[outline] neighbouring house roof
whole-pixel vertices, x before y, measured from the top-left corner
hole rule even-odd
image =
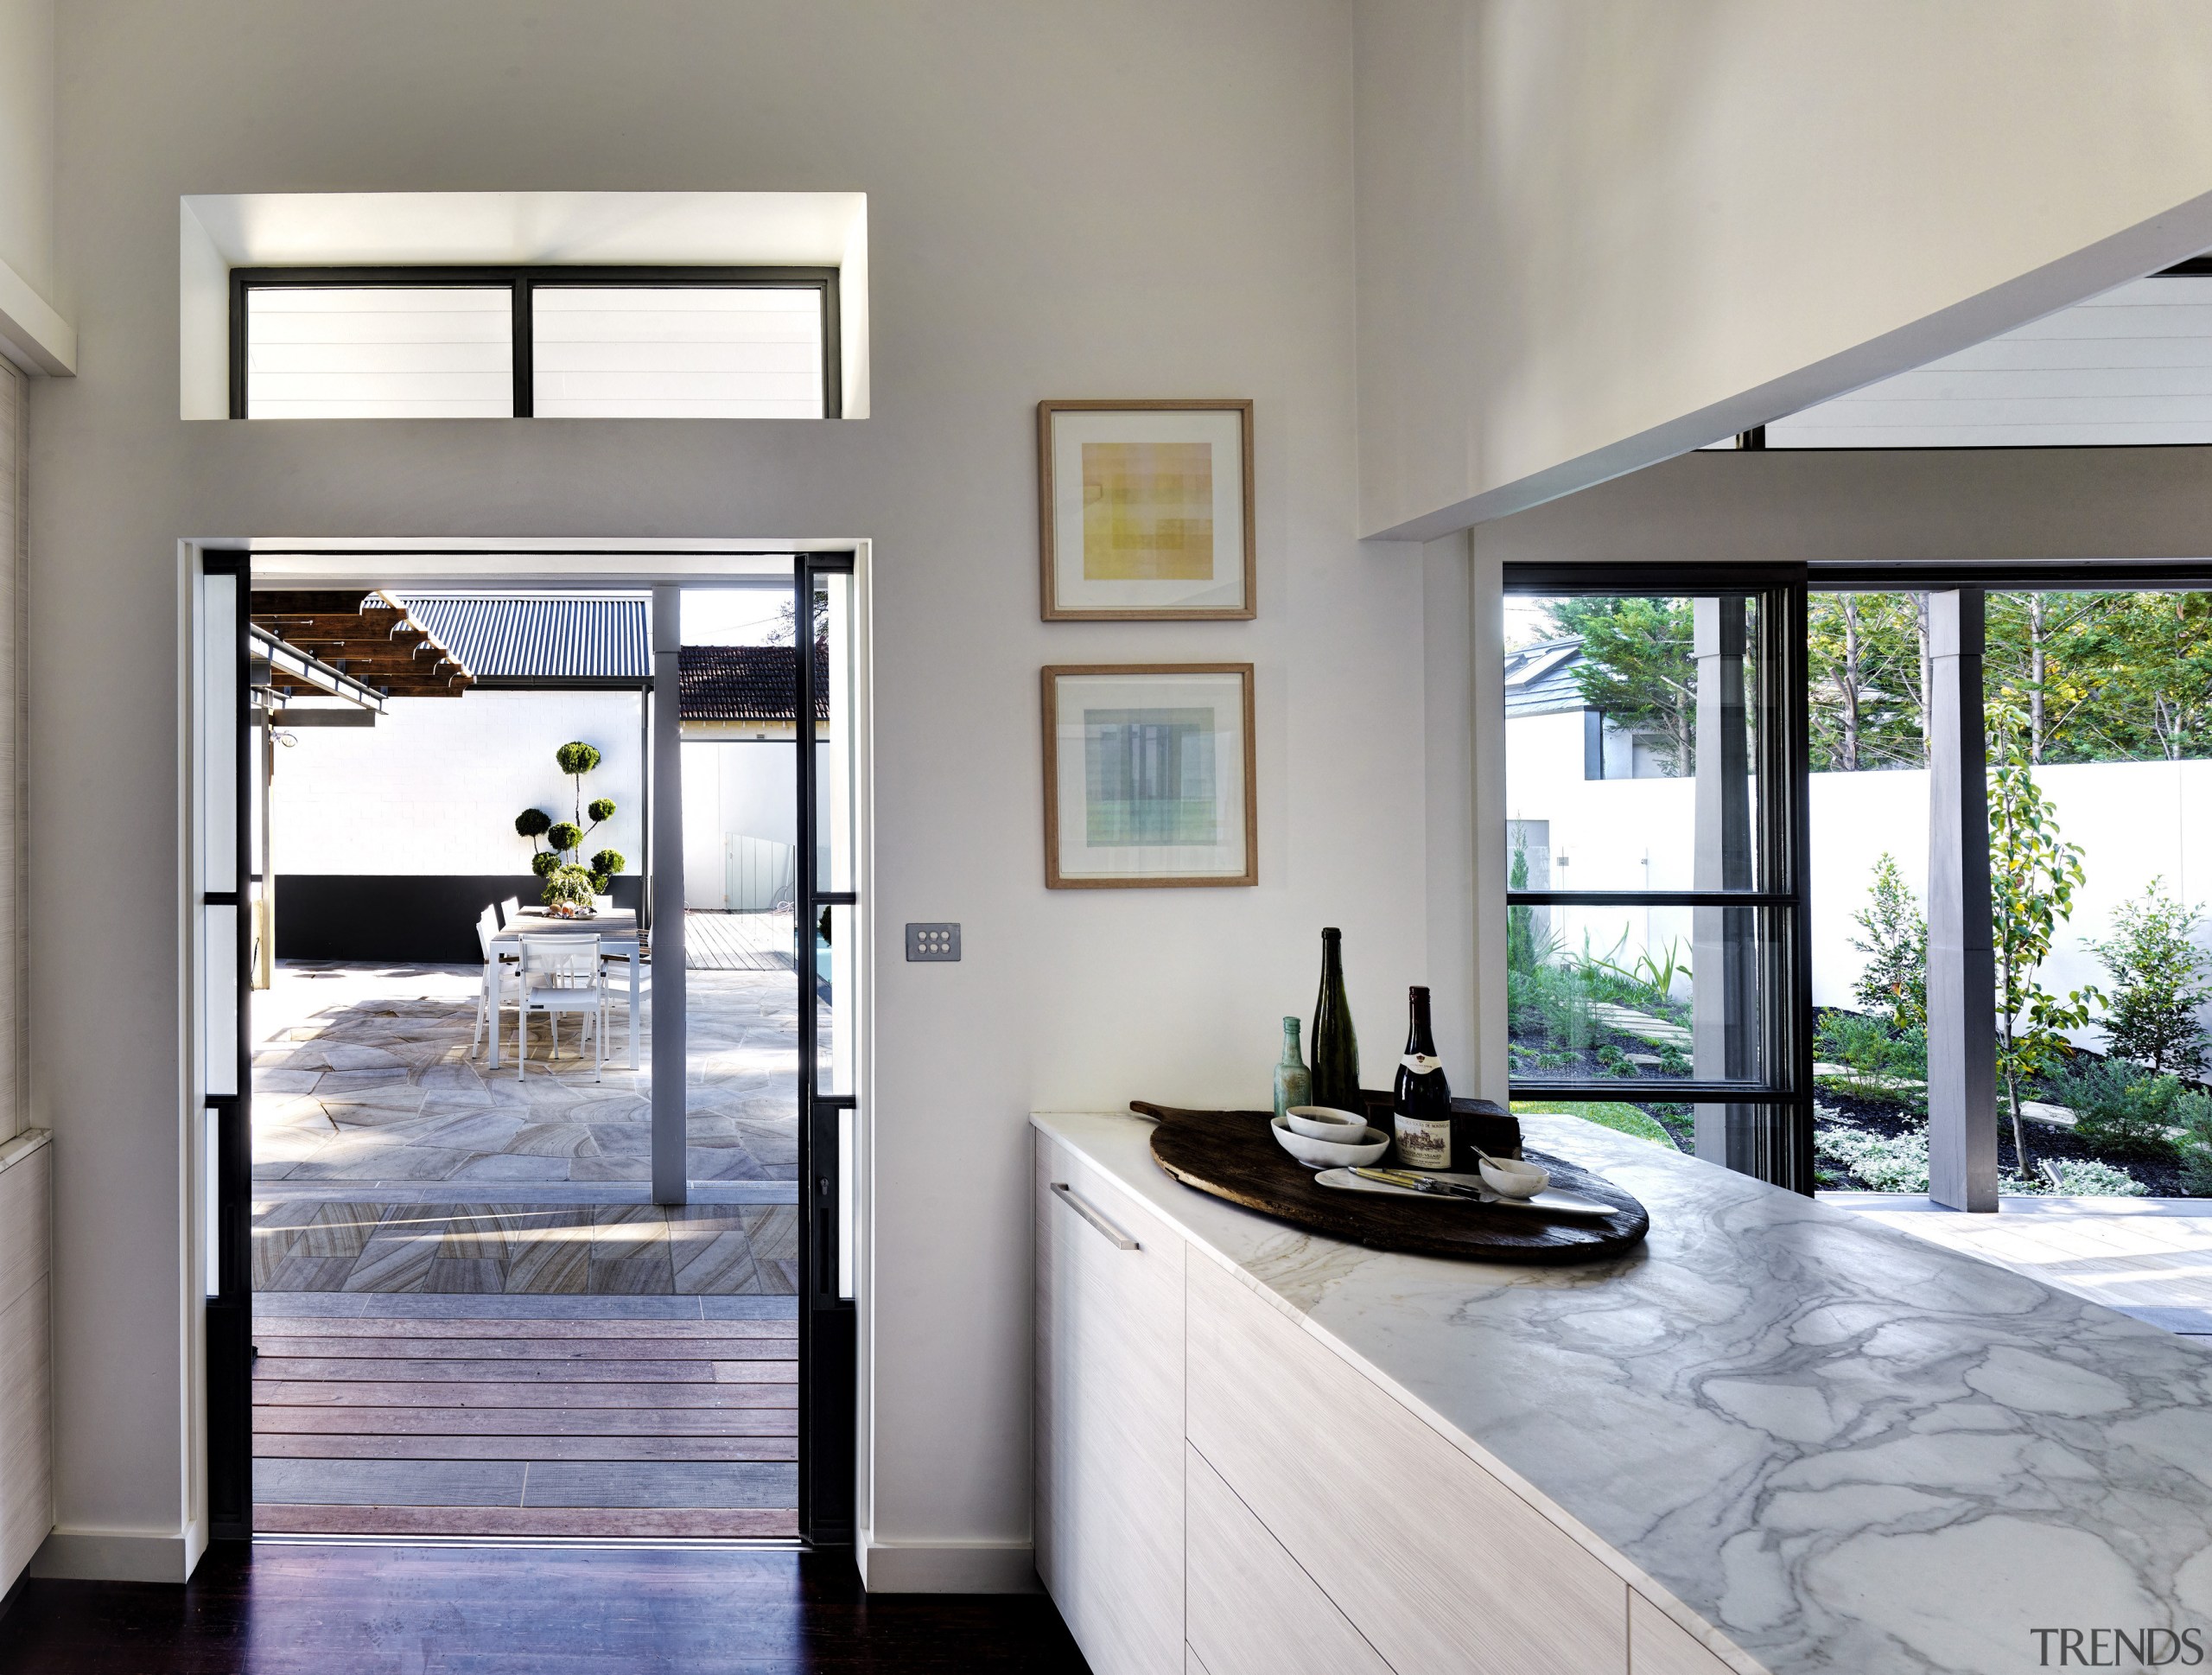
[[[448,646],[480,682],[514,685],[533,682],[587,682],[636,685],[651,678],[648,602],[641,597],[408,594],[404,600],[410,616]]]
[[[1582,643],[1579,636],[1540,642],[1507,652],[1504,660],[1505,712],[1507,718],[1581,710],[1587,706],[1573,672],[1582,660]]]
[[[795,716],[795,649],[788,646],[684,646],[680,650],[681,719],[686,722],[793,722]],[[817,644],[815,653],[815,709],[817,723],[830,719],[828,661],[826,649]]]

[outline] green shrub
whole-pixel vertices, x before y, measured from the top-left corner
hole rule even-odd
[[[2177,1144],[2186,1188],[2192,1194],[2212,1196],[2212,1098],[2197,1092],[2189,1092],[2176,1102],[2173,1116],[2181,1134]]]
[[[586,742],[575,741],[556,747],[556,760],[561,772],[574,778],[590,773],[601,765],[601,756],[598,748]]]
[[[2212,996],[2207,957],[2193,939],[2202,920],[2201,910],[2175,900],[2155,878],[2139,901],[2128,902],[2114,914],[2111,937],[2091,944],[2113,981],[2112,1003],[2103,1022],[2111,1054],[2157,1072],[2198,1073],[2207,1065],[2206,1038],[2197,1011]]]
[[[1816,1130],[1815,1139],[1816,1158],[1842,1167],[1871,1191],[1915,1194],[1929,1190],[1929,1143],[1924,1131],[1890,1137],[1851,1126],[1839,1125]]]
[[[610,876],[623,871],[626,863],[626,857],[620,852],[608,848],[601,850],[590,858],[589,866],[595,874]]]
[[[1879,1017],[1831,1010],[1822,1017],[1815,1039],[1815,1050],[1822,1060],[1840,1066],[1843,1073],[1820,1077],[1817,1085],[1864,1101],[1899,1103],[1922,1109],[1925,1105],[1926,1048],[1924,1031],[1917,1027],[1896,1029]]]
[[[545,835],[550,847],[556,851],[564,852],[573,850],[582,840],[583,834],[581,829],[571,822],[563,821],[554,824]]]
[[[541,851],[532,855],[531,866],[536,876],[542,879],[546,878],[563,865],[562,858],[556,851]]]
[[[2178,1079],[2115,1059],[2093,1060],[2083,1054],[2046,1082],[2050,1097],[2075,1112],[2075,1133],[2094,1152],[2108,1157],[2171,1158],[2176,1151],[2169,1130],[2176,1124],[2176,1108],[2186,1091]]]
[[[601,798],[594,800],[586,806],[585,812],[595,825],[612,818],[618,809],[613,799]]]
[[[546,833],[552,825],[551,817],[543,811],[533,807],[526,810],[516,817],[514,826],[518,835],[526,838],[534,839]]]

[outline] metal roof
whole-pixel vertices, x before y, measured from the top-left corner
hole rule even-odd
[[[480,682],[576,681],[640,683],[651,678],[651,659],[647,600],[637,597],[408,594],[403,599],[410,615],[451,651]]]
[[[685,721],[792,723],[795,714],[795,655],[791,646],[683,646],[679,653],[681,684],[680,716]],[[815,655],[815,708],[817,723],[830,718],[827,651],[817,644]]]
[[[1580,637],[1568,637],[1526,646],[1506,653],[1504,662],[1505,712],[1509,719],[1516,716],[1579,710],[1587,706],[1573,670],[1583,659]]]

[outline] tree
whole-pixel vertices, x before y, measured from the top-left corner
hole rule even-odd
[[[1919,665],[1916,627],[1910,596],[1895,594],[1820,593],[1813,595],[1808,607],[1808,640],[1812,757],[1815,770],[1852,772],[1890,767],[1919,767],[1924,757],[1916,678]]]
[[[2080,636],[2079,653],[2094,702],[2083,719],[2086,747],[2076,759],[2177,761],[2212,755],[2212,595],[2160,592],[2100,596],[2105,604]]]
[[[2018,709],[1999,705],[1988,710],[1990,756],[1996,767],[1989,787],[1990,865],[1999,1037],[1998,1067],[2012,1120],[2018,1170],[2025,1174],[2028,1159],[2020,1111],[2022,1085],[2073,1050],[2062,1031],[2085,1024],[2097,994],[2094,987],[2071,991],[2063,1001],[2043,988],[2035,975],[2051,948],[2057,926],[2070,916],[2075,891],[2086,881],[2082,849],[2060,838],[2051,805],[2034,780],[2026,715]]]
[[[1548,607],[1558,634],[1580,637],[1583,654],[1573,672],[1585,702],[1623,729],[1642,735],[1675,776],[1694,773],[1696,691],[1693,605],[1688,599],[1582,595],[1558,600]]]
[[[2202,921],[2202,908],[2180,902],[2164,891],[2162,880],[2154,879],[2140,899],[2124,905],[2113,916],[2112,936],[2090,944],[2112,978],[2113,996],[2103,1024],[2111,1054],[2158,1073],[2198,1074],[2207,1062],[2206,1035],[2197,1012],[2212,997],[2207,956],[2193,939]]]
[[[1927,921],[1893,857],[1885,852],[1876,863],[1868,905],[1853,914],[1853,921],[1866,932],[1866,940],[1853,936],[1850,945],[1869,957],[1853,993],[1868,1011],[1885,1015],[1894,1027],[1908,1028],[1926,1022]]]

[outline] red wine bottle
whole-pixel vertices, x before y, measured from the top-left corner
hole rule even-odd
[[[1340,929],[1331,927],[1323,929],[1323,966],[1311,1038],[1311,1099],[1315,1105],[1346,1111],[1363,1118],[1366,1113],[1360,1090],[1357,1043],[1349,1009],[1343,970]]]
[[[1448,1169],[1452,1160],[1452,1117],[1448,1081],[1434,1048],[1430,1016],[1430,990],[1425,986],[1413,986],[1409,991],[1409,1030],[1405,1050],[1395,1076],[1393,1106],[1395,1149],[1399,1162],[1407,1168],[1440,1170]]]

